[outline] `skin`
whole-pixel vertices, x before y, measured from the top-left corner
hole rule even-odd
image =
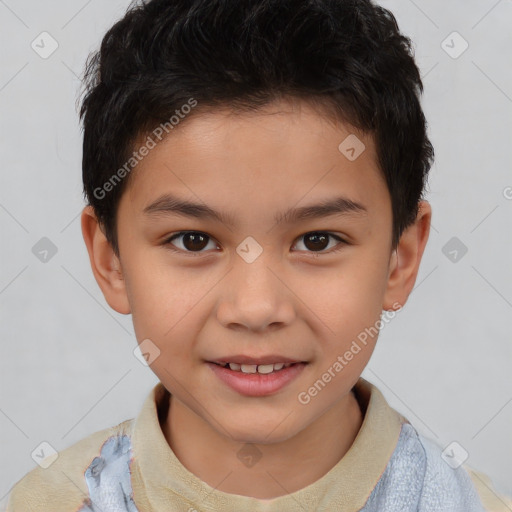
[[[423,200],[415,223],[404,232],[396,251],[391,251],[391,198],[378,167],[374,141],[347,124],[333,123],[306,102],[283,100],[255,113],[234,114],[218,109],[203,115],[192,115],[159,144],[138,164],[117,210],[120,259],[114,253],[89,206],[82,211],[82,230],[95,277],[109,305],[120,314],[131,314],[138,343],[148,338],[162,351],[150,367],[172,395],[169,414],[161,429],[180,462],[190,471],[217,490],[268,500],[300,489],[324,476],[347,452],[361,427],[363,416],[352,389],[369,360],[379,336],[370,337],[359,353],[306,405],[297,400],[349,348],[360,332],[376,324],[383,310],[397,310],[404,305],[413,288],[430,229],[431,206]],[[247,397],[239,394],[220,381],[204,361],[235,354],[263,355],[271,353],[309,362],[302,373],[278,393],[263,397]],[[275,222],[274,215],[289,208],[314,204],[341,194],[366,205],[367,216],[332,216],[293,223]],[[142,210],[164,192],[204,204],[234,217],[233,227],[216,220],[167,215],[150,218]],[[349,161],[337,148],[353,132],[367,147],[355,161]],[[254,238],[264,250],[254,262],[248,264],[235,250],[248,235]],[[253,467],[245,467],[236,454],[247,443],[254,443],[263,456]],[[199,231],[209,236],[198,246],[184,236],[165,246],[164,241],[179,231]],[[332,232],[349,243],[345,244],[332,237],[319,247],[303,236],[312,231]]]

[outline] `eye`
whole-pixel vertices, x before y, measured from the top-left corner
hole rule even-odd
[[[328,232],[316,231],[314,232],[310,232],[300,236],[298,240],[303,239],[306,241],[303,244],[308,252],[318,253],[319,252],[323,253],[326,252],[335,252],[341,250],[343,246],[347,244],[343,239],[338,236]],[[329,238],[337,240],[339,243],[334,245],[335,249],[331,251],[325,251],[325,249],[329,248]],[[330,248],[334,247],[331,244]]]
[[[200,253],[208,245],[207,241],[212,239],[204,233],[195,231],[187,231],[185,232],[180,232],[173,235],[164,241],[163,245],[169,246],[169,249],[178,252],[196,253]],[[179,250],[172,247],[174,240],[177,240],[182,238],[181,246]]]
[[[213,245],[212,249],[217,247],[210,236],[204,233],[196,231],[184,231],[173,234],[161,244],[169,247],[169,249],[175,252],[183,252],[195,255],[204,252],[203,249],[207,248],[209,240]],[[341,237],[328,232],[316,231],[306,233],[298,238],[306,240],[303,244],[306,248],[306,252],[318,253],[333,252],[341,250],[343,246],[348,244]],[[329,246],[329,239],[336,239],[338,243],[334,244],[334,249],[330,251],[325,250],[333,247],[333,245]],[[174,241],[182,239],[180,242],[181,247],[174,244]]]

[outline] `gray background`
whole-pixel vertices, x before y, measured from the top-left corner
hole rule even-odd
[[[108,307],[93,277],[80,229],[79,215],[84,204],[81,193],[81,134],[75,105],[85,58],[99,43],[106,30],[124,13],[129,1],[69,0],[0,0],[1,73],[0,78],[1,126],[0,217],[1,240],[0,299],[2,354],[0,365],[0,506],[12,485],[36,464],[30,454],[44,440],[60,451],[93,432],[135,416],[157,378],[134,357],[135,339],[130,316],[119,315]],[[510,0],[447,1],[441,0],[388,0],[379,2],[394,11],[403,32],[412,37],[425,84],[424,107],[437,157],[430,178],[429,200],[433,208],[433,226],[415,288],[402,312],[383,328],[373,357],[362,375],[380,388],[388,402],[443,448],[455,440],[470,454],[467,463],[491,476],[498,490],[512,494],[512,398],[510,321],[512,310],[512,175],[511,171],[512,77],[510,54],[512,46],[512,4]],[[45,30],[60,46],[45,60],[30,45]],[[58,252],[43,262],[32,251],[43,236],[51,240]],[[45,51],[51,48],[51,41],[45,38]],[[466,40],[470,47],[459,55]]]

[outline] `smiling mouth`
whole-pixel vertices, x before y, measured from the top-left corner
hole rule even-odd
[[[259,359],[243,356],[232,356],[214,361],[205,361],[216,377],[226,385],[239,394],[250,397],[263,397],[276,394],[300,376],[309,363],[275,355],[275,356],[268,355]],[[237,360],[238,362],[227,362],[226,359]]]
[[[216,365],[230,370],[236,372],[247,374],[266,374],[275,373],[287,368],[297,365],[302,364],[308,364],[305,362],[283,363],[265,364],[255,365],[257,364],[242,364],[234,363],[212,362]]]

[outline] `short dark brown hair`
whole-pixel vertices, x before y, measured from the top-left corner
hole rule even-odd
[[[116,225],[116,215],[120,198],[131,176],[130,170],[136,162],[126,166],[133,156],[134,143],[161,123],[165,123],[192,99],[197,106],[188,113],[184,123],[203,108],[227,107],[237,110],[255,110],[283,97],[294,97],[320,104],[334,117],[372,135],[376,145],[380,168],[385,178],[391,199],[393,216],[392,249],[396,248],[403,230],[415,221],[435,152],[426,134],[427,124],[419,101],[423,86],[413,55],[410,39],[401,34],[392,13],[368,0],[150,0],[132,5],[123,17],[105,34],[99,50],[88,57],[84,77],[85,93],[80,112],[84,130],[82,171],[85,199],[93,208],[115,253],[119,255]],[[116,174],[119,183],[111,181]]]

